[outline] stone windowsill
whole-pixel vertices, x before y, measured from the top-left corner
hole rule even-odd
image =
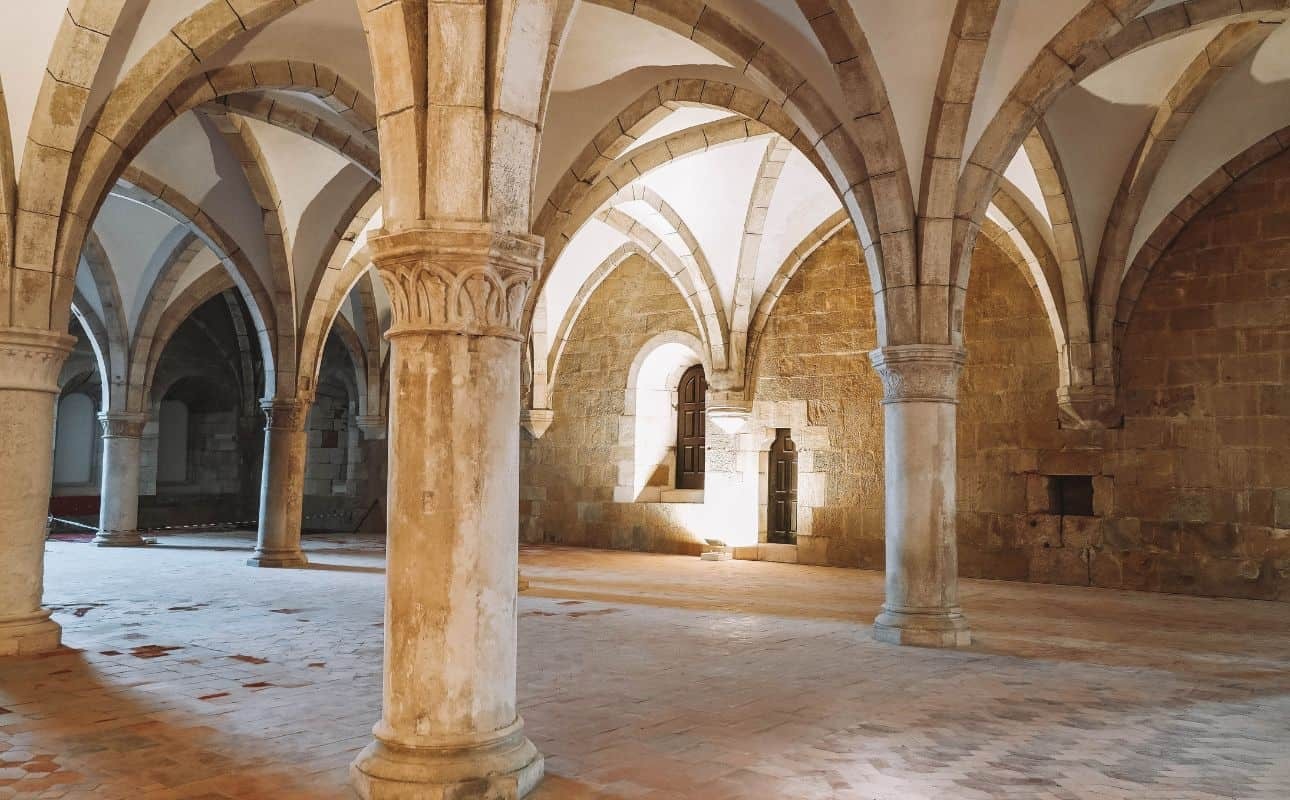
[[[704,500],[704,490],[672,489],[655,486],[645,487],[637,496],[630,487],[620,487],[615,487],[614,502],[623,503],[668,504],[702,504]]]

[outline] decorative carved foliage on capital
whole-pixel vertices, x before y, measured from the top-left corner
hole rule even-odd
[[[103,438],[142,438],[148,419],[147,415],[141,413],[105,412],[98,415]]]
[[[494,232],[488,225],[460,223],[404,230],[373,237],[370,242],[374,262],[390,297],[393,318],[389,336],[411,333],[439,333],[499,337],[522,341],[521,319],[529,288],[542,258],[542,240],[538,237]]]
[[[69,335],[46,330],[0,327],[0,390],[36,391],[55,394],[59,392],[58,377],[63,364],[75,343],[75,339]]]
[[[870,354],[871,361],[878,373],[884,388],[883,403],[926,402],[957,403],[959,378],[967,354],[962,348],[942,345],[900,345],[873,350]]]
[[[275,430],[297,432],[305,430],[309,412],[312,406],[312,398],[262,400],[260,404],[266,418],[265,431]]]

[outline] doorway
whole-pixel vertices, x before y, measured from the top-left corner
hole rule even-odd
[[[771,543],[796,545],[797,538],[797,448],[791,437],[791,429],[779,427],[770,450],[769,460],[768,503],[768,521],[767,540]]]

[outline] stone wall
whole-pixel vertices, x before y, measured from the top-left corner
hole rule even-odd
[[[1131,546],[1127,555],[1096,554],[1092,577],[1098,585],[1290,600],[1290,156],[1282,155],[1248,173],[1190,222],[1157,265],[1143,291],[1128,330],[1122,354],[1125,424],[1115,456],[1104,469],[1116,475],[1114,515],[1127,521],[1102,550]]]
[[[753,421],[763,429],[762,451],[768,451],[776,428],[789,428],[798,450],[799,496],[798,562],[881,569],[883,564],[883,458],[881,384],[867,357],[877,343],[871,286],[855,235],[847,228],[815,250],[784,289],[769,318],[759,347]],[[767,486],[763,475],[757,494],[764,522]]]
[[[970,352],[960,411],[960,568],[965,575],[1209,595],[1290,600],[1290,225],[1290,156],[1282,156],[1250,172],[1192,220],[1165,253],[1148,280],[1123,339],[1121,381],[1124,427],[1095,433],[1057,429],[1055,357],[1040,308],[1016,271],[998,259],[978,257],[974,265],[965,326]],[[1091,476],[1094,516],[1054,515],[1054,476]]]
[[[631,363],[649,339],[662,331],[678,331],[699,336],[693,317],[677,289],[661,271],[635,255],[622,263],[593,293],[570,332],[551,398],[556,418],[546,434],[538,441],[521,432],[521,538],[528,542],[550,542],[597,547],[679,553],[698,553],[698,518],[703,506],[692,503],[618,503],[613,500],[621,451],[620,422],[625,409],[625,395]]]
[[[967,362],[961,386],[958,430],[960,571],[964,576],[1266,599],[1290,600],[1290,186],[1289,154],[1254,170],[1195,218],[1169,249],[1145,286],[1122,346],[1123,427],[1100,431],[1063,430],[1057,421],[1057,350],[1039,299],[1015,263],[984,237],[977,245],[965,315]],[[777,427],[790,427],[801,451],[799,562],[880,569],[883,565],[882,391],[866,354],[876,343],[869,285],[853,233],[841,232],[814,253],[790,282],[768,322],[759,357],[753,433],[764,453]],[[576,327],[553,399],[557,419],[543,441],[524,441],[522,518],[525,540],[678,552],[693,552],[706,527],[675,504],[611,503],[616,433],[629,363],[646,339],[667,328],[693,329],[681,300],[662,276],[638,262],[617,270],[592,297]],[[1091,509],[1061,508],[1061,483],[1092,487]],[[758,503],[765,505],[765,457]]]

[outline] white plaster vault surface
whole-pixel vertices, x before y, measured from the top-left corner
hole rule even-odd
[[[790,798],[908,800],[939,798],[1103,798],[1193,800],[1290,796],[1290,764],[1282,746],[1290,732],[1290,635],[1278,604],[965,580],[962,602],[973,623],[974,645],[963,652],[902,648],[872,642],[868,623],[882,599],[880,573],[751,562],[710,563],[684,557],[543,548],[523,550],[522,565],[532,588],[520,597],[519,701],[529,734],[547,757],[548,778],[533,796],[542,800],[593,798]],[[377,537],[306,537],[312,569],[264,571],[242,566],[253,536],[177,535],[148,550],[103,551],[77,543],[49,543],[46,599],[65,628],[65,651],[0,663],[0,797],[176,800],[351,798],[345,774],[355,752],[369,740],[380,694],[383,550]]]

